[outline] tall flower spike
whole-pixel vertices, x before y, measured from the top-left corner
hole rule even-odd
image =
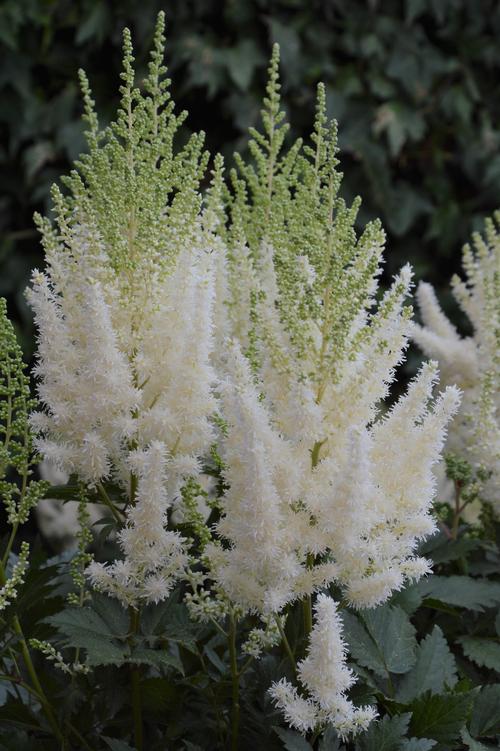
[[[346,693],[355,682],[355,677],[346,664],[346,646],[342,637],[342,623],[335,601],[324,594],[319,594],[314,607],[315,621],[310,637],[307,657],[297,664],[298,679],[309,695],[305,698],[299,695],[297,690],[284,679],[272,685],[270,694],[290,725],[303,733],[313,729],[316,724],[331,724],[343,738],[366,729],[377,713],[373,707],[367,706],[358,708],[347,698]]]
[[[226,477],[230,486],[218,530],[232,545],[218,554],[215,579],[221,587],[229,586],[228,571],[217,567],[221,561],[231,559],[232,598],[255,581],[272,588],[279,571],[286,571],[286,588],[266,606],[283,607],[286,602],[334,581],[343,586],[352,603],[360,607],[380,604],[409,579],[426,573],[429,564],[413,556],[419,541],[434,530],[429,512],[435,492],[431,473],[440,453],[445,428],[458,398],[452,391],[436,403],[436,413],[428,412],[434,378],[425,369],[420,382],[392,413],[391,429],[381,427],[381,401],[387,397],[410,336],[412,310],[405,304],[412,286],[412,268],[405,266],[376,304],[385,235],[378,221],[369,224],[359,236],[355,228],[359,199],[349,208],[339,195],[341,176],[337,169],[337,135],[335,123],[327,124],[324,87],[319,86],[316,117],[310,145],[297,142],[288,149],[279,101],[277,49],[273,54],[263,116],[263,133],[251,130],[252,165],[238,158],[229,210],[229,225],[219,236],[227,244],[228,306],[232,307],[231,290],[241,286],[241,267],[250,265],[251,272],[244,276],[242,297],[246,309],[230,332],[246,356],[252,376],[237,387],[223,392],[221,411],[230,428],[222,441],[227,463]],[[260,522],[268,513],[268,545],[282,569],[267,567],[253,555]],[[391,477],[387,498],[381,489],[383,476]],[[253,389],[252,409],[241,407]],[[281,543],[293,557],[279,554]],[[263,608],[255,594],[254,607]],[[413,463],[414,469],[399,470]]]
[[[148,584],[151,600],[164,595],[174,578],[169,561],[178,562],[182,572],[184,560],[173,537],[167,545],[165,508],[178,496],[184,479],[200,473],[200,458],[207,454],[213,439],[210,418],[215,409],[212,366],[215,257],[212,226],[203,218],[200,182],[207,166],[203,133],[196,133],[178,149],[173,140],[187,114],[175,112],[163,63],[164,15],[159,13],[148,74],[141,88],[136,87],[130,31],[124,32],[121,98],[116,120],[100,132],[88,81],[81,72],[89,153],[82,156],[65,182],[67,192],[53,188],[55,223],[38,217],[47,262],[45,274],[35,273],[28,297],[34,310],[38,330],[37,373],[41,410],[31,418],[38,435],[38,448],[47,461],[105,495],[108,480],[121,487],[119,503],[127,503],[127,528],[122,540],[125,558],[111,574],[95,569],[95,581],[101,575],[103,588],[116,589],[124,601],[128,598],[118,586],[130,581],[131,601],[145,597]],[[160,538],[154,546],[155,569],[147,579],[126,539],[143,524],[134,514],[144,507],[140,496],[134,497],[136,456],[151,457],[152,447],[161,445],[164,466],[156,468],[157,494],[162,494],[162,514],[156,516]],[[162,549],[165,555],[165,567],[157,561]]]
[[[462,338],[440,308],[434,290],[429,284],[421,283],[418,290],[418,299],[423,325],[414,327],[413,338],[426,354],[438,360],[444,382],[449,384],[456,383],[463,391],[462,406],[448,438],[447,449],[469,461],[477,469],[482,469],[491,476],[485,483],[481,494],[500,514],[500,444],[499,393],[500,363],[499,350],[500,328],[500,236],[498,229],[500,214],[496,214],[493,220],[487,220],[484,239],[478,232],[473,237],[473,246],[465,245],[463,253],[464,281],[456,277],[452,280],[452,290],[456,300],[469,319],[473,329],[472,336]]]
[[[175,582],[182,574],[188,560],[183,548],[183,541],[179,534],[166,529],[168,504],[166,489],[166,447],[161,442],[154,442],[147,449],[133,453],[129,459],[132,471],[138,480],[135,504],[128,509],[127,524],[119,534],[119,543],[125,558],[112,564],[91,563],[86,572],[95,588],[117,597],[124,605],[136,607],[141,603],[157,603],[167,598]]]
[[[293,513],[292,504],[300,492],[290,458],[288,446],[271,427],[253,381],[248,364],[237,345],[228,345],[227,377],[219,387],[228,436],[224,446],[225,478],[229,488],[223,499],[224,515],[218,525],[218,532],[232,544],[227,550],[215,545],[207,549],[215,578],[229,597],[242,606],[265,614],[277,612],[288,602],[301,593],[296,590],[297,582],[304,569],[306,557],[299,536],[300,529],[294,517],[300,518],[300,512]],[[260,554],[256,560],[256,548]]]

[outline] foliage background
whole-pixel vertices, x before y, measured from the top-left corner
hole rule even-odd
[[[32,350],[32,325],[22,294],[31,268],[42,263],[40,248],[31,218],[35,209],[47,211],[50,186],[83,148],[77,70],[81,66],[89,73],[99,111],[111,117],[116,105],[122,27],[127,24],[133,30],[139,68],[144,65],[157,11],[164,8],[168,23],[168,61],[173,79],[173,93],[179,107],[190,110],[189,127],[206,129],[209,147],[222,151],[230,164],[233,150],[242,145],[247,127],[258,119],[272,41],[281,44],[283,93],[294,136],[308,134],[313,118],[315,83],[325,81],[330,114],[339,120],[342,165],[345,173],[344,195],[349,198],[360,192],[364,200],[360,221],[378,214],[388,232],[387,274],[409,259],[418,273],[442,288],[459,265],[460,247],[484,216],[499,206],[500,180],[498,69],[500,62],[500,4],[494,0],[182,0],[3,0],[0,4],[0,294],[7,296],[28,356]]]

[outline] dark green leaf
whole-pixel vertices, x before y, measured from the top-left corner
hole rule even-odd
[[[421,641],[416,651],[416,662],[412,669],[404,676],[397,690],[396,697],[399,702],[406,703],[411,701],[427,691],[434,693],[441,693],[447,687],[453,687],[457,680],[455,660],[439,627],[435,626],[432,632]]]
[[[471,735],[479,737],[488,736],[500,733],[500,683],[483,687],[474,702],[470,726]]]
[[[398,673],[406,673],[415,662],[415,651],[416,645],[415,630],[406,613],[400,607],[387,605],[362,612],[361,616],[367,630],[376,646],[377,652],[385,672]]]
[[[294,731],[277,727],[273,729],[283,742],[283,748],[289,751],[312,751],[312,746],[306,741],[302,735]]]
[[[417,585],[424,598],[429,597],[451,605],[481,612],[486,608],[493,607],[500,603],[500,583],[466,576],[453,576],[447,577],[434,575],[422,581]]]
[[[411,715],[409,712],[395,717],[384,716],[381,720],[373,722],[369,727],[365,734],[361,737],[356,747],[356,751],[400,751],[402,742],[407,730]]]
[[[159,669],[162,668],[173,668],[182,674],[184,674],[184,669],[181,660],[177,656],[167,652],[164,650],[156,650],[138,647],[127,658],[127,662],[139,664],[148,664]]]
[[[433,739],[444,744],[451,744],[458,738],[461,730],[465,724],[474,698],[471,692],[466,693],[434,695],[429,693],[415,701],[412,706],[413,713],[410,727],[411,735],[416,737]]]
[[[464,654],[471,660],[481,667],[485,667],[500,672],[500,643],[491,639],[465,636],[456,640],[461,644]]]
[[[135,747],[133,747],[121,740],[108,737],[102,735],[102,738],[111,750],[112,751],[136,751]]]
[[[87,661],[91,666],[110,664],[120,665],[124,662],[129,651],[127,644],[115,637],[103,617],[89,607],[82,608],[70,607],[53,616],[46,618],[45,622],[57,628],[65,636],[65,645],[85,649],[87,653]]]
[[[463,728],[461,732],[461,738],[463,742],[470,751],[492,751],[492,746],[486,746],[482,743],[472,737],[466,728]]]
[[[422,738],[418,739],[414,738],[404,740],[401,746],[401,751],[428,751],[436,745],[436,741],[430,739]]]

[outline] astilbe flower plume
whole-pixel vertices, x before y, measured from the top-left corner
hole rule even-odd
[[[411,287],[411,270],[405,266],[377,305],[375,301],[384,240],[379,222],[369,224],[359,238],[353,230],[359,202],[348,208],[338,194],[341,176],[337,169],[336,126],[326,126],[324,90],[319,86],[317,114],[311,147],[297,143],[284,151],[285,131],[279,106],[278,57],[275,49],[263,115],[264,135],[254,130],[251,145],[256,167],[238,160],[238,171],[232,174],[233,193],[228,222],[221,235],[226,246],[227,272],[223,285],[227,295],[226,329],[235,342],[219,355],[224,372],[221,385],[221,410],[228,427],[222,446],[228,490],[217,532],[229,545],[214,544],[207,552],[216,584],[243,607],[267,615],[282,611],[285,605],[336,580],[351,604],[369,608],[385,601],[393,591],[430,570],[428,562],[416,555],[417,544],[436,529],[431,511],[434,494],[433,465],[438,461],[449,421],[459,403],[459,391],[451,386],[433,400],[437,372],[434,364],[425,365],[405,395],[386,414],[381,407],[408,343],[412,310],[404,304]]]
[[[315,622],[311,633],[307,656],[297,664],[298,678],[309,696],[303,697],[289,681],[282,679],[271,686],[270,693],[276,705],[284,714],[289,724],[304,733],[312,730],[318,725],[331,724],[342,737],[364,730],[376,716],[376,711],[373,707],[367,706],[358,708],[346,697],[346,693],[356,681],[355,676],[346,664],[347,649],[342,637],[342,625],[337,606],[333,599],[324,594],[319,594],[314,607]]]
[[[212,392],[213,371],[211,366],[214,259],[201,212],[200,178],[205,171],[207,156],[203,151],[203,134],[194,134],[186,145],[174,152],[173,139],[185,116],[174,112],[163,64],[163,16],[160,12],[148,74],[141,93],[135,86],[130,32],[124,32],[124,64],[121,103],[116,121],[101,132],[87,80],[81,72],[89,150],[66,181],[67,195],[53,188],[56,223],[37,217],[46,253],[46,271],[34,273],[28,295],[38,331],[37,365],[38,393],[42,409],[31,417],[39,451],[48,462],[92,488],[109,505],[105,484],[111,481],[123,494],[116,513],[126,524],[118,539],[125,559],[107,567],[92,566],[89,573],[94,583],[127,603],[165,599],[175,579],[181,575],[186,561],[180,536],[166,530],[168,509],[186,478],[199,474],[199,457],[206,453],[213,439],[210,418],[216,406]]]
[[[252,165],[238,157],[227,188],[220,156],[215,159],[212,184],[204,203],[199,185],[207,165],[202,134],[195,134],[181,150],[173,151],[173,138],[185,115],[175,115],[162,62],[163,17],[160,13],[148,76],[142,93],[135,87],[130,36],[125,31],[122,97],[117,120],[100,132],[88,84],[82,73],[89,148],[67,180],[68,195],[54,189],[55,224],[39,218],[48,264],[44,273],[35,272],[28,295],[38,328],[37,375],[41,410],[31,416],[39,450],[46,460],[99,495],[116,516],[120,559],[110,563],[91,563],[86,572],[93,585],[134,609],[166,599],[176,580],[185,574],[194,589],[185,596],[193,616],[214,620],[230,615],[232,668],[235,673],[236,620],[247,612],[260,615],[244,646],[248,654],[257,655],[280,636],[288,606],[299,598],[308,604],[313,594],[335,583],[354,607],[372,607],[430,570],[428,562],[417,555],[417,544],[433,532],[434,465],[438,461],[449,420],[459,405],[459,392],[453,385],[434,397],[437,367],[425,364],[404,395],[389,410],[383,407],[409,339],[412,310],[404,303],[412,287],[412,269],[404,267],[384,294],[377,296],[385,236],[378,221],[369,224],[359,236],[355,229],[359,200],[349,208],[339,196],[336,127],[327,123],[324,88],[320,85],[312,145],[298,142],[285,149],[286,128],[280,108],[277,47],[273,54],[263,116],[264,132],[251,131]],[[307,655],[297,666],[301,690],[284,680],[273,684],[272,695],[290,724],[303,732],[331,723],[342,736],[366,727],[375,715],[370,707],[356,708],[346,695],[354,680],[348,667],[337,603],[318,593]],[[218,498],[209,500],[217,522],[200,531],[204,516],[194,506],[205,457],[218,456]],[[198,529],[199,552],[188,567],[187,542],[169,524],[182,498]]]
[[[500,369],[499,343],[500,335],[500,236],[498,230],[500,214],[487,221],[484,238],[477,232],[473,238],[473,246],[465,245],[463,252],[464,281],[457,276],[452,279],[453,295],[472,325],[472,335],[462,337],[443,312],[431,285],[424,283],[419,284],[417,295],[423,326],[414,325],[413,337],[424,353],[438,360],[444,383],[456,383],[463,391],[462,405],[448,437],[447,449],[470,462],[474,470],[483,470],[484,475],[490,475],[481,491],[481,496],[492,504],[499,514],[500,468],[500,421],[499,417]]]

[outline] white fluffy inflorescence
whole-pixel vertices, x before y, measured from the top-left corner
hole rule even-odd
[[[38,392],[42,410],[30,417],[37,436],[37,448],[47,462],[91,488],[126,526],[118,536],[124,559],[110,566],[94,566],[88,571],[96,587],[117,595],[124,603],[155,602],[166,597],[175,579],[183,574],[186,561],[179,535],[167,530],[167,512],[187,477],[195,477],[200,473],[199,458],[207,454],[213,438],[210,419],[215,409],[211,360],[215,259],[211,252],[210,233],[203,224],[199,182],[206,165],[202,136],[195,134],[177,154],[172,153],[172,139],[184,116],[175,116],[163,65],[163,17],[160,13],[148,76],[142,94],[134,85],[133,59],[129,33],[125,32],[122,98],[117,121],[100,133],[86,78],[82,75],[90,149],[67,180],[68,196],[54,188],[55,224],[39,218],[47,262],[45,273],[35,272],[28,294],[38,331],[37,366]],[[106,483],[119,487],[112,500],[107,496]]]
[[[489,476],[480,495],[494,506],[499,514],[500,468],[500,401],[499,397],[500,361],[499,349],[500,329],[500,236],[497,228],[500,218],[500,214],[493,220],[487,220],[484,239],[479,233],[474,235],[472,249],[468,244],[464,247],[463,266],[466,277],[465,282],[458,277],[452,279],[452,290],[455,298],[472,325],[473,334],[463,338],[442,311],[432,285],[420,283],[417,295],[423,326],[414,325],[413,338],[426,354],[438,360],[444,383],[456,383],[463,391],[462,406],[448,438],[447,449],[468,460],[474,469],[481,469]]]
[[[221,366],[221,411],[228,428],[221,443],[228,489],[222,501],[223,516],[216,530],[229,544],[210,546],[207,551],[216,585],[243,608],[267,615],[281,612],[285,605],[336,580],[351,604],[370,608],[386,600],[392,592],[429,571],[429,563],[415,554],[419,543],[435,530],[431,512],[435,489],[433,470],[445,440],[447,424],[458,407],[460,394],[454,386],[435,397],[436,365],[425,365],[405,395],[388,412],[383,405],[411,334],[411,309],[404,304],[413,283],[410,267],[403,268],[377,305],[376,300],[384,238],[380,225],[372,222],[358,238],[354,229],[358,204],[348,208],[338,195],[341,175],[336,171],[336,131],[326,126],[324,91],[320,86],[312,148],[297,144],[282,155],[283,136],[274,53],[264,119],[265,135],[257,133],[251,145],[256,167],[239,162],[240,175],[233,178],[235,193],[229,212],[233,222],[222,235],[227,247],[227,275],[223,287],[227,296],[226,341],[217,359]]]
[[[377,713],[373,707],[367,706],[358,708],[347,698],[346,693],[356,681],[355,676],[346,664],[346,646],[342,638],[342,622],[337,609],[337,604],[325,594],[319,594],[314,607],[315,621],[311,634],[307,656],[297,664],[297,673],[301,684],[308,693],[307,699],[300,695],[296,688],[285,679],[275,682],[270,689],[270,693],[276,705],[284,714],[287,721],[291,726],[304,733],[312,730],[318,725],[331,724],[342,738],[366,729]]]
[[[187,564],[187,557],[183,549],[183,540],[177,532],[166,529],[168,503],[166,475],[167,453],[166,446],[156,440],[146,450],[131,452],[129,459],[131,471],[137,479],[137,488],[133,504],[127,516],[127,525],[118,533],[119,543],[124,558],[109,565],[93,562],[88,568],[88,574],[95,588],[117,597],[125,605],[137,606],[139,602],[156,603],[167,598],[174,583]]]

